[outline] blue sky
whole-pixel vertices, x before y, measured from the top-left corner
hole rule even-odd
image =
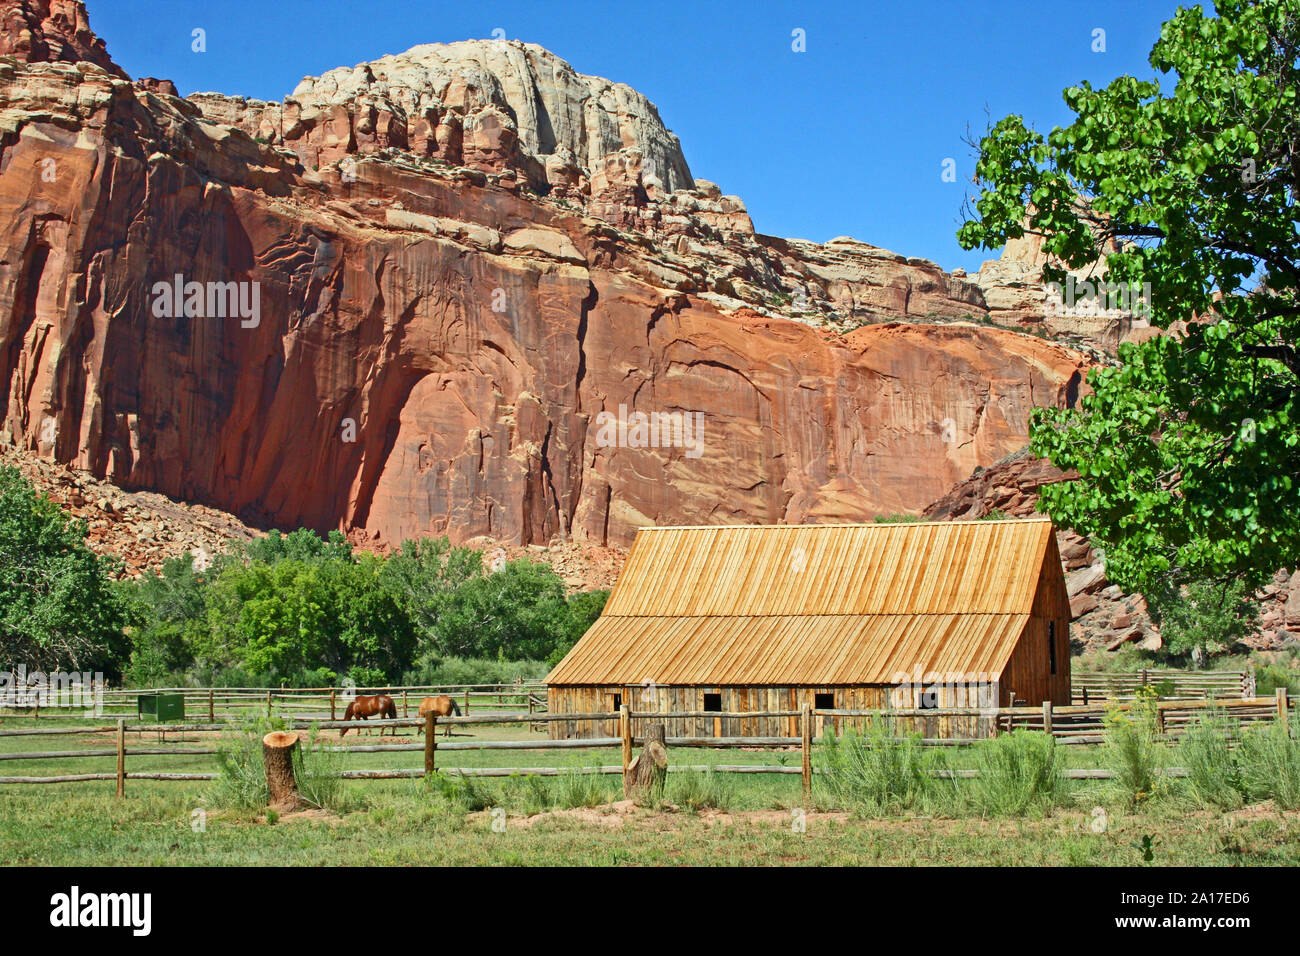
[[[419,43],[490,37],[498,26],[510,37],[538,43],[569,61],[579,71],[630,84],[655,102],[665,123],[680,137],[693,174],[744,198],[760,233],[822,241],[846,234],[904,254],[972,270],[997,253],[961,251],[954,234],[973,170],[973,157],[962,137],[1009,113],[1020,113],[1041,130],[1069,120],[1060,90],[1085,79],[1101,86],[1120,74],[1153,75],[1146,58],[1163,22],[1177,9],[1174,0],[857,0],[817,3],[747,2],[522,2],[398,0],[88,0],[92,28],[107,41],[110,54],[132,75],[171,78],[182,94],[207,90],[279,100],[304,76],[402,51]],[[942,162],[950,157],[957,163],[957,183],[942,182]],[[191,32],[206,30],[207,53],[191,52]],[[792,52],[792,30],[805,30],[807,52]],[[1092,52],[1096,29],[1105,30],[1105,52]]]

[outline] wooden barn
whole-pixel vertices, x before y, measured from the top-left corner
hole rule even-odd
[[[989,715],[926,717],[925,710],[956,707],[989,709],[1016,703],[1070,703],[1069,604],[1053,527],[1046,519],[857,525],[665,527],[640,529],[603,614],[547,677],[550,714],[614,713],[625,703],[634,712],[697,712],[700,716],[666,720],[668,737],[797,736],[797,717],[749,718],[744,713],[814,708],[849,710],[890,708],[916,713],[909,727],[930,736],[983,736],[994,732]],[[549,723],[555,738],[617,736],[617,721],[555,721]]]

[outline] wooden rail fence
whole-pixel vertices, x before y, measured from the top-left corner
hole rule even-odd
[[[331,687],[297,688],[238,687],[220,688],[170,687],[144,688],[94,688],[103,704],[93,718],[134,717],[139,695],[163,693],[183,695],[187,716],[206,714],[209,723],[221,718],[277,713],[287,716],[340,716],[350,695],[382,693],[394,697],[402,717],[409,717],[422,696],[445,694],[456,699],[465,714],[485,704],[500,707],[516,707],[534,714],[546,711],[546,685],[537,680],[515,682],[445,685],[392,685],[361,688]],[[1252,699],[1255,695],[1253,675],[1243,671],[1188,671],[1150,668],[1128,673],[1075,672],[1072,677],[1072,703],[1087,706],[1109,701],[1131,699],[1142,685],[1162,688],[1172,700],[1220,699]],[[8,702],[0,701],[5,718],[77,717],[82,711],[77,708],[50,708],[40,694],[30,691],[10,692]]]
[[[341,715],[350,697],[368,694],[384,694],[393,697],[400,713],[408,717],[424,696],[445,695],[453,697],[465,713],[485,703],[502,707],[515,706],[530,711],[546,710],[546,686],[537,680],[520,683],[505,683],[442,685],[396,685],[362,688],[340,687],[302,688],[214,688],[164,687],[143,689],[129,688],[97,688],[88,692],[79,687],[74,699],[81,701],[97,695],[99,703],[92,719],[135,716],[139,696],[155,694],[177,694],[183,696],[186,715],[206,714],[210,723],[225,718],[277,713],[284,715]],[[55,717],[62,719],[79,717],[88,707],[49,707],[49,696],[31,690],[10,695],[8,703],[0,701],[0,709],[14,711],[17,704],[23,710],[4,714],[5,719]]]
[[[342,779],[414,779],[440,773],[463,776],[498,777],[521,775],[556,776],[569,773],[626,775],[634,746],[645,741],[633,735],[633,723],[694,716],[690,713],[631,712],[625,705],[619,712],[582,714],[509,713],[501,712],[441,718],[435,716],[347,722],[324,718],[292,720],[294,729],[351,729],[424,728],[423,742],[321,746],[324,751],[338,753],[423,752],[422,768],[340,771]],[[967,707],[917,711],[816,710],[808,707],[800,710],[745,713],[750,717],[799,717],[799,737],[668,737],[669,747],[724,749],[729,748],[801,750],[801,765],[768,764],[674,765],[669,770],[695,772],[801,774],[805,791],[809,791],[814,771],[811,760],[812,747],[826,732],[884,717],[913,719],[917,717],[990,716],[989,712]],[[115,724],[95,727],[29,727],[0,730],[0,738],[97,733],[115,733],[115,748],[0,753],[0,760],[61,760],[116,757],[116,772],[28,776],[0,776],[0,784],[43,784],[114,780],[120,797],[128,780],[209,781],[218,778],[216,773],[127,772],[127,757],[216,756],[217,747],[127,747],[127,721],[119,718]],[[1131,711],[1133,703],[1056,707],[1047,702],[1039,707],[997,708],[993,720],[999,730],[1026,728],[1048,732],[1062,744],[1095,744],[1106,713]],[[1168,700],[1155,703],[1158,731],[1165,740],[1175,739],[1206,710],[1213,708],[1228,714],[1240,725],[1272,720],[1289,727],[1291,700],[1283,688],[1274,697],[1239,700]],[[620,749],[621,765],[575,768],[543,766],[509,767],[437,767],[437,752],[593,750]],[[565,740],[438,740],[439,728],[513,724],[540,725],[552,720],[585,721],[618,720],[619,736]],[[222,733],[231,730],[230,724],[211,723],[131,725],[136,732]],[[966,746],[977,742],[972,739],[922,739],[923,745]],[[1067,776],[1092,779],[1108,775],[1104,770],[1068,771]],[[969,776],[968,771],[951,771],[958,776]],[[708,713],[712,717],[736,715]]]
[[[1118,673],[1084,672],[1071,672],[1072,702],[1085,705],[1105,700],[1132,698],[1140,687],[1145,686],[1167,690],[1162,696],[1174,699],[1235,698],[1252,699],[1256,693],[1253,673],[1240,671],[1205,671],[1144,668],[1138,671]]]

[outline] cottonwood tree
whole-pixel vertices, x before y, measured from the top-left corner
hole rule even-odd
[[[999,248],[1006,240],[1036,233],[1056,263],[1044,271],[1044,282],[1058,282],[1102,258],[1108,278],[1135,291],[1150,283],[1150,318],[1155,326],[1187,330],[1119,348],[1119,364],[1089,373],[1092,392],[1076,409],[1039,409],[1032,420],[1031,450],[1079,474],[1078,480],[1043,488],[1042,505],[1056,521],[1104,542],[1108,577],[1129,589],[1166,593],[1180,582],[1210,580],[1256,586],[1300,554],[1300,435],[1299,431],[1300,231],[1295,208],[1300,177],[1300,105],[1297,101],[1300,6],[1292,0],[1220,0],[1215,18],[1198,7],[1182,9],[1164,25],[1149,58],[1155,78],[1120,77],[1101,90],[1084,82],[1063,92],[1075,119],[1042,137],[1016,115],[1001,119],[980,139],[977,173],[981,191],[958,235],[963,248]]]
[[[55,503],[36,492],[14,467],[0,468],[0,670],[14,670],[20,665],[31,671],[101,671],[115,677],[127,643],[123,630],[127,614],[110,581],[121,568],[113,560],[95,555],[85,544],[86,525],[71,518]]]

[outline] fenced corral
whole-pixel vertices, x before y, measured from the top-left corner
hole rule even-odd
[[[138,698],[156,695],[179,695],[183,700],[185,718],[213,722],[276,714],[288,717],[335,719],[343,714],[349,700],[360,695],[383,694],[392,697],[402,717],[414,715],[423,696],[444,695],[454,698],[465,714],[484,706],[533,712],[545,710],[546,686],[537,680],[511,683],[440,685],[394,685],[368,688],[346,687],[296,688],[213,688],[167,687],[141,689],[96,687],[81,693],[77,699],[95,702],[93,707],[50,707],[50,695],[29,691],[14,695],[7,703],[0,699],[0,717],[40,719],[44,717],[102,719],[109,718],[136,718]]]
[[[418,766],[340,770],[344,780],[414,779],[440,773],[452,776],[505,777],[530,775],[555,776],[568,773],[626,775],[634,748],[644,744],[649,726],[695,715],[686,713],[632,712],[625,707],[617,712],[561,715],[500,711],[441,718],[435,716],[347,722],[325,716],[284,718],[292,729],[321,731],[364,730],[381,733],[377,742],[347,744],[316,741],[321,750],[349,755],[419,753],[423,759]],[[716,773],[801,775],[806,791],[813,777],[812,747],[828,737],[887,717],[898,733],[920,734],[923,746],[959,747],[973,745],[979,739],[934,736],[932,722],[975,715],[990,722],[997,732],[1026,729],[1048,732],[1062,745],[1088,745],[1100,742],[1105,716],[1131,710],[1135,704],[1117,701],[1106,705],[1054,707],[1049,701],[1038,707],[893,711],[804,710],[763,712],[746,716],[791,719],[797,735],[777,737],[667,737],[667,747],[691,750],[729,750],[778,758],[778,762],[711,764],[682,763],[669,765],[672,772],[709,770]],[[68,760],[116,758],[114,772],[64,773],[41,776],[0,775],[0,784],[44,784],[115,780],[119,797],[130,780],[212,782],[217,772],[165,772],[155,768],[129,770],[131,759],[216,757],[219,743],[208,736],[231,732],[232,723],[133,724],[122,719],[91,726],[28,726],[0,729],[0,739],[91,735],[101,745],[86,749],[0,752],[0,761],[59,761],[61,771]],[[1295,703],[1281,688],[1275,697],[1225,700],[1167,700],[1153,703],[1159,738],[1173,742],[1210,710],[1227,714],[1235,726],[1275,721],[1289,727]],[[459,766],[447,756],[472,752],[595,753],[606,750],[620,750],[620,762],[588,766]],[[560,740],[539,736],[498,739],[474,735],[486,728],[520,728],[529,734],[553,720],[615,721],[618,736]],[[1066,775],[1085,778],[1105,777],[1106,771],[1079,768]],[[145,740],[150,734],[174,735],[170,747]],[[402,737],[384,738],[382,731],[407,731]],[[458,735],[453,739],[441,735],[448,729]],[[137,739],[128,747],[129,730]]]
[[[542,713],[547,710],[547,687],[540,679],[505,683],[296,688],[240,687],[216,688],[175,687],[119,688],[76,685],[74,699],[96,701],[96,707],[51,706],[52,694],[26,689],[0,694],[0,719],[80,718],[95,720],[137,717],[137,700],[142,696],[164,694],[181,695],[186,719],[214,722],[271,714],[308,719],[339,718],[352,696],[381,693],[392,697],[402,717],[411,717],[423,696],[446,695],[455,699],[466,716],[485,707]],[[1240,671],[1197,671],[1162,669],[1144,669],[1125,673],[1073,672],[1071,680],[1072,705],[1087,706],[1132,699],[1140,687],[1149,687],[1168,700],[1247,699],[1255,697],[1254,675]],[[740,718],[759,719],[766,712],[757,710],[734,714]],[[701,716],[715,718],[721,715],[711,712]],[[685,711],[671,716],[687,716]]]
[[[1109,673],[1073,671],[1071,681],[1072,703],[1086,705],[1100,701],[1132,698],[1141,687],[1153,688],[1160,697],[1172,699],[1205,699],[1211,697],[1222,700],[1233,698],[1253,698],[1256,694],[1254,674],[1242,671],[1214,671],[1144,668],[1138,671]]]

